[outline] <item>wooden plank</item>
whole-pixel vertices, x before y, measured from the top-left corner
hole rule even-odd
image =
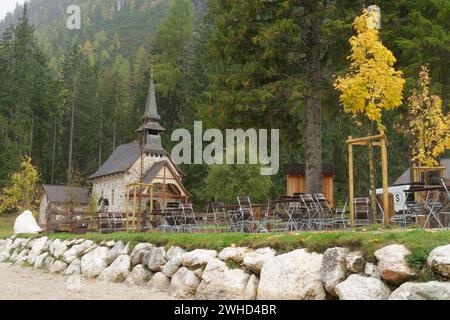
[[[349,143],[348,146],[348,165],[349,185],[349,203],[350,217],[350,221],[351,227],[354,227],[354,195],[353,168],[353,147],[351,143]],[[353,136],[349,136],[347,141],[351,141]]]
[[[382,174],[383,196],[383,202],[384,214],[383,221],[384,225],[388,225],[389,223],[389,205],[388,184],[388,167],[387,150],[386,143],[385,139],[381,139],[381,146]],[[384,133],[381,134],[384,136]]]

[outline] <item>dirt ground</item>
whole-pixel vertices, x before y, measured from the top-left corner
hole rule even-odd
[[[66,277],[60,275],[50,274],[43,271],[34,269],[30,267],[23,267],[0,263],[0,300],[114,300],[154,300],[171,299],[168,295],[160,293],[154,293],[144,287],[134,287],[123,284],[115,284],[92,280],[82,279],[81,292],[72,292],[67,289],[66,281]]]

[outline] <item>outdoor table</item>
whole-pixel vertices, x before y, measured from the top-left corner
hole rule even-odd
[[[414,193],[425,192],[426,196],[424,198],[420,196],[420,202],[417,203],[421,204],[428,211],[426,215],[427,216],[425,226],[429,225],[430,219],[433,217],[438,223],[439,227],[444,228],[444,227],[440,219],[435,210],[436,206],[439,202],[439,194],[432,199],[430,199],[430,195],[434,192],[444,191],[444,188],[441,186],[426,186],[421,187],[417,186],[409,189],[410,190],[404,190],[410,193]]]

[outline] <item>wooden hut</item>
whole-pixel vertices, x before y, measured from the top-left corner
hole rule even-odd
[[[284,166],[284,171],[286,175],[287,185],[287,195],[290,196],[297,192],[306,192],[305,164],[288,164]],[[333,186],[335,173],[335,169],[334,165],[330,164],[323,164],[322,169],[322,192],[333,207],[334,203],[334,195]]]

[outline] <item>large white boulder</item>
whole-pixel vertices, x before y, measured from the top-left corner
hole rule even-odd
[[[147,251],[148,251],[154,247],[152,244],[148,243],[140,243],[136,245],[132,251],[130,256],[131,260],[131,264],[134,266],[139,264],[143,264],[143,258]]]
[[[81,274],[81,260],[78,258],[74,260],[71,263],[64,272],[64,275],[70,276],[76,274]]]
[[[166,262],[166,263],[161,269],[162,272],[169,277],[172,277],[179,269],[181,265],[181,255],[180,255],[172,257],[169,261]]]
[[[376,279],[380,280],[381,278],[379,270],[377,266],[372,263],[366,263],[364,271],[364,274],[370,277],[376,278]]]
[[[221,260],[213,258],[209,260],[203,273],[201,282],[197,290],[195,297],[196,299],[205,300],[241,300],[245,298],[246,289],[250,276],[248,273],[240,269],[231,269]]]
[[[273,249],[269,248],[261,248],[249,253],[244,254],[243,265],[245,268],[256,274],[260,274],[261,270],[265,263],[275,257],[276,253],[277,252]]]
[[[126,279],[125,282],[131,285],[146,285],[152,277],[153,273],[148,269],[144,266],[140,264],[138,264],[133,268],[131,272]]]
[[[67,268],[68,267],[67,263],[64,262],[59,260],[55,260],[49,267],[49,272],[52,273],[59,273],[57,274],[64,272]]]
[[[320,272],[322,264],[322,255],[315,253],[309,253],[304,249],[299,249],[288,253],[280,255],[266,262],[261,271],[257,299],[262,300],[267,300],[271,299],[276,300],[284,299],[289,300],[321,300],[325,299],[326,294],[321,281],[321,276]]]
[[[363,255],[360,251],[356,251],[352,252],[347,253],[346,262],[347,271],[353,273],[360,273],[364,272],[365,262]]]
[[[325,288],[331,295],[336,296],[335,288],[337,284],[345,280],[347,271],[347,263],[346,258],[348,253],[348,249],[339,247],[326,249],[323,256],[321,272],[321,278]]]
[[[164,273],[160,272],[158,272],[151,278],[147,285],[149,288],[151,292],[159,292],[157,293],[163,292],[167,292],[170,284],[170,278],[167,277]]]
[[[111,265],[102,271],[102,272],[98,278],[100,280],[111,282],[123,282],[127,278],[130,273],[130,269],[131,265],[130,258],[127,254],[118,256]]]
[[[255,300],[257,296],[257,292],[259,283],[259,280],[257,276],[253,274],[252,274],[248,282],[245,290],[244,299],[247,300]]]
[[[69,249],[63,253],[62,257],[63,259],[66,263],[70,263],[77,258],[81,257],[85,252],[85,251],[90,249],[94,244],[94,242],[90,240],[87,240],[83,241],[79,244],[74,245]]]
[[[8,260],[10,256],[10,252],[12,249],[13,242],[10,238],[4,240],[2,245],[0,247],[0,262],[4,262]]]
[[[391,293],[389,289],[382,281],[372,277],[368,277],[356,274],[351,274],[346,280],[342,282],[337,285],[335,290],[340,300],[385,300],[389,298],[390,293]]]
[[[200,267],[205,265],[211,260],[217,257],[217,251],[213,250],[198,249],[182,254],[182,265],[191,268],[195,268]]]
[[[399,285],[404,282],[409,280],[415,275],[415,271],[407,264],[406,258],[411,252],[403,245],[394,244],[392,245],[386,246],[378,250],[376,250],[374,254],[378,261],[377,265],[380,273],[381,278],[387,282],[394,285]]]
[[[124,245],[126,244],[124,242],[120,240],[121,241],[117,241],[114,245],[109,251],[107,255],[106,260],[107,264],[109,265],[114,262],[115,259],[121,255],[127,255],[129,252],[129,244]]]
[[[225,248],[219,253],[218,258],[223,261],[227,261],[230,260],[234,261],[239,264],[243,262],[245,254],[252,251],[252,250],[247,247],[229,247]]]
[[[167,251],[166,255],[166,259],[169,260],[175,257],[179,256],[179,257],[187,251],[181,248],[182,247],[175,246],[171,246]]]
[[[13,229],[14,234],[33,234],[41,232],[42,230],[37,223],[31,211],[27,210],[26,210],[16,218]]]
[[[106,258],[109,249],[105,247],[98,247],[81,258],[81,271],[83,276],[87,278],[92,278],[96,277],[101,274],[102,271],[107,267]]]
[[[450,300],[450,282],[444,282],[432,281],[430,282],[422,283],[418,283],[408,282],[403,284],[398,288],[390,295],[389,300]]]
[[[30,264],[34,264],[35,260],[38,256],[42,254],[43,251],[45,246],[48,239],[47,237],[41,237],[39,238],[34,240],[33,243],[33,244],[28,255],[28,261]]]
[[[45,252],[43,253],[37,257],[36,258],[34,264],[34,268],[41,268],[43,267],[43,263],[46,258],[49,254],[48,252]]]
[[[157,247],[150,249],[144,256],[143,260],[143,264],[146,264],[149,269],[154,272],[158,272],[162,270],[161,269],[166,263],[166,251],[164,247]]]
[[[179,299],[185,299],[192,298],[195,294],[198,287],[200,283],[200,279],[196,276],[194,272],[190,270],[185,267],[182,267],[174,274],[172,278],[168,289],[168,293],[172,296]]]
[[[432,250],[429,255],[427,259],[427,264],[431,267],[433,271],[442,276],[446,278],[450,278],[450,245],[440,246]]]

